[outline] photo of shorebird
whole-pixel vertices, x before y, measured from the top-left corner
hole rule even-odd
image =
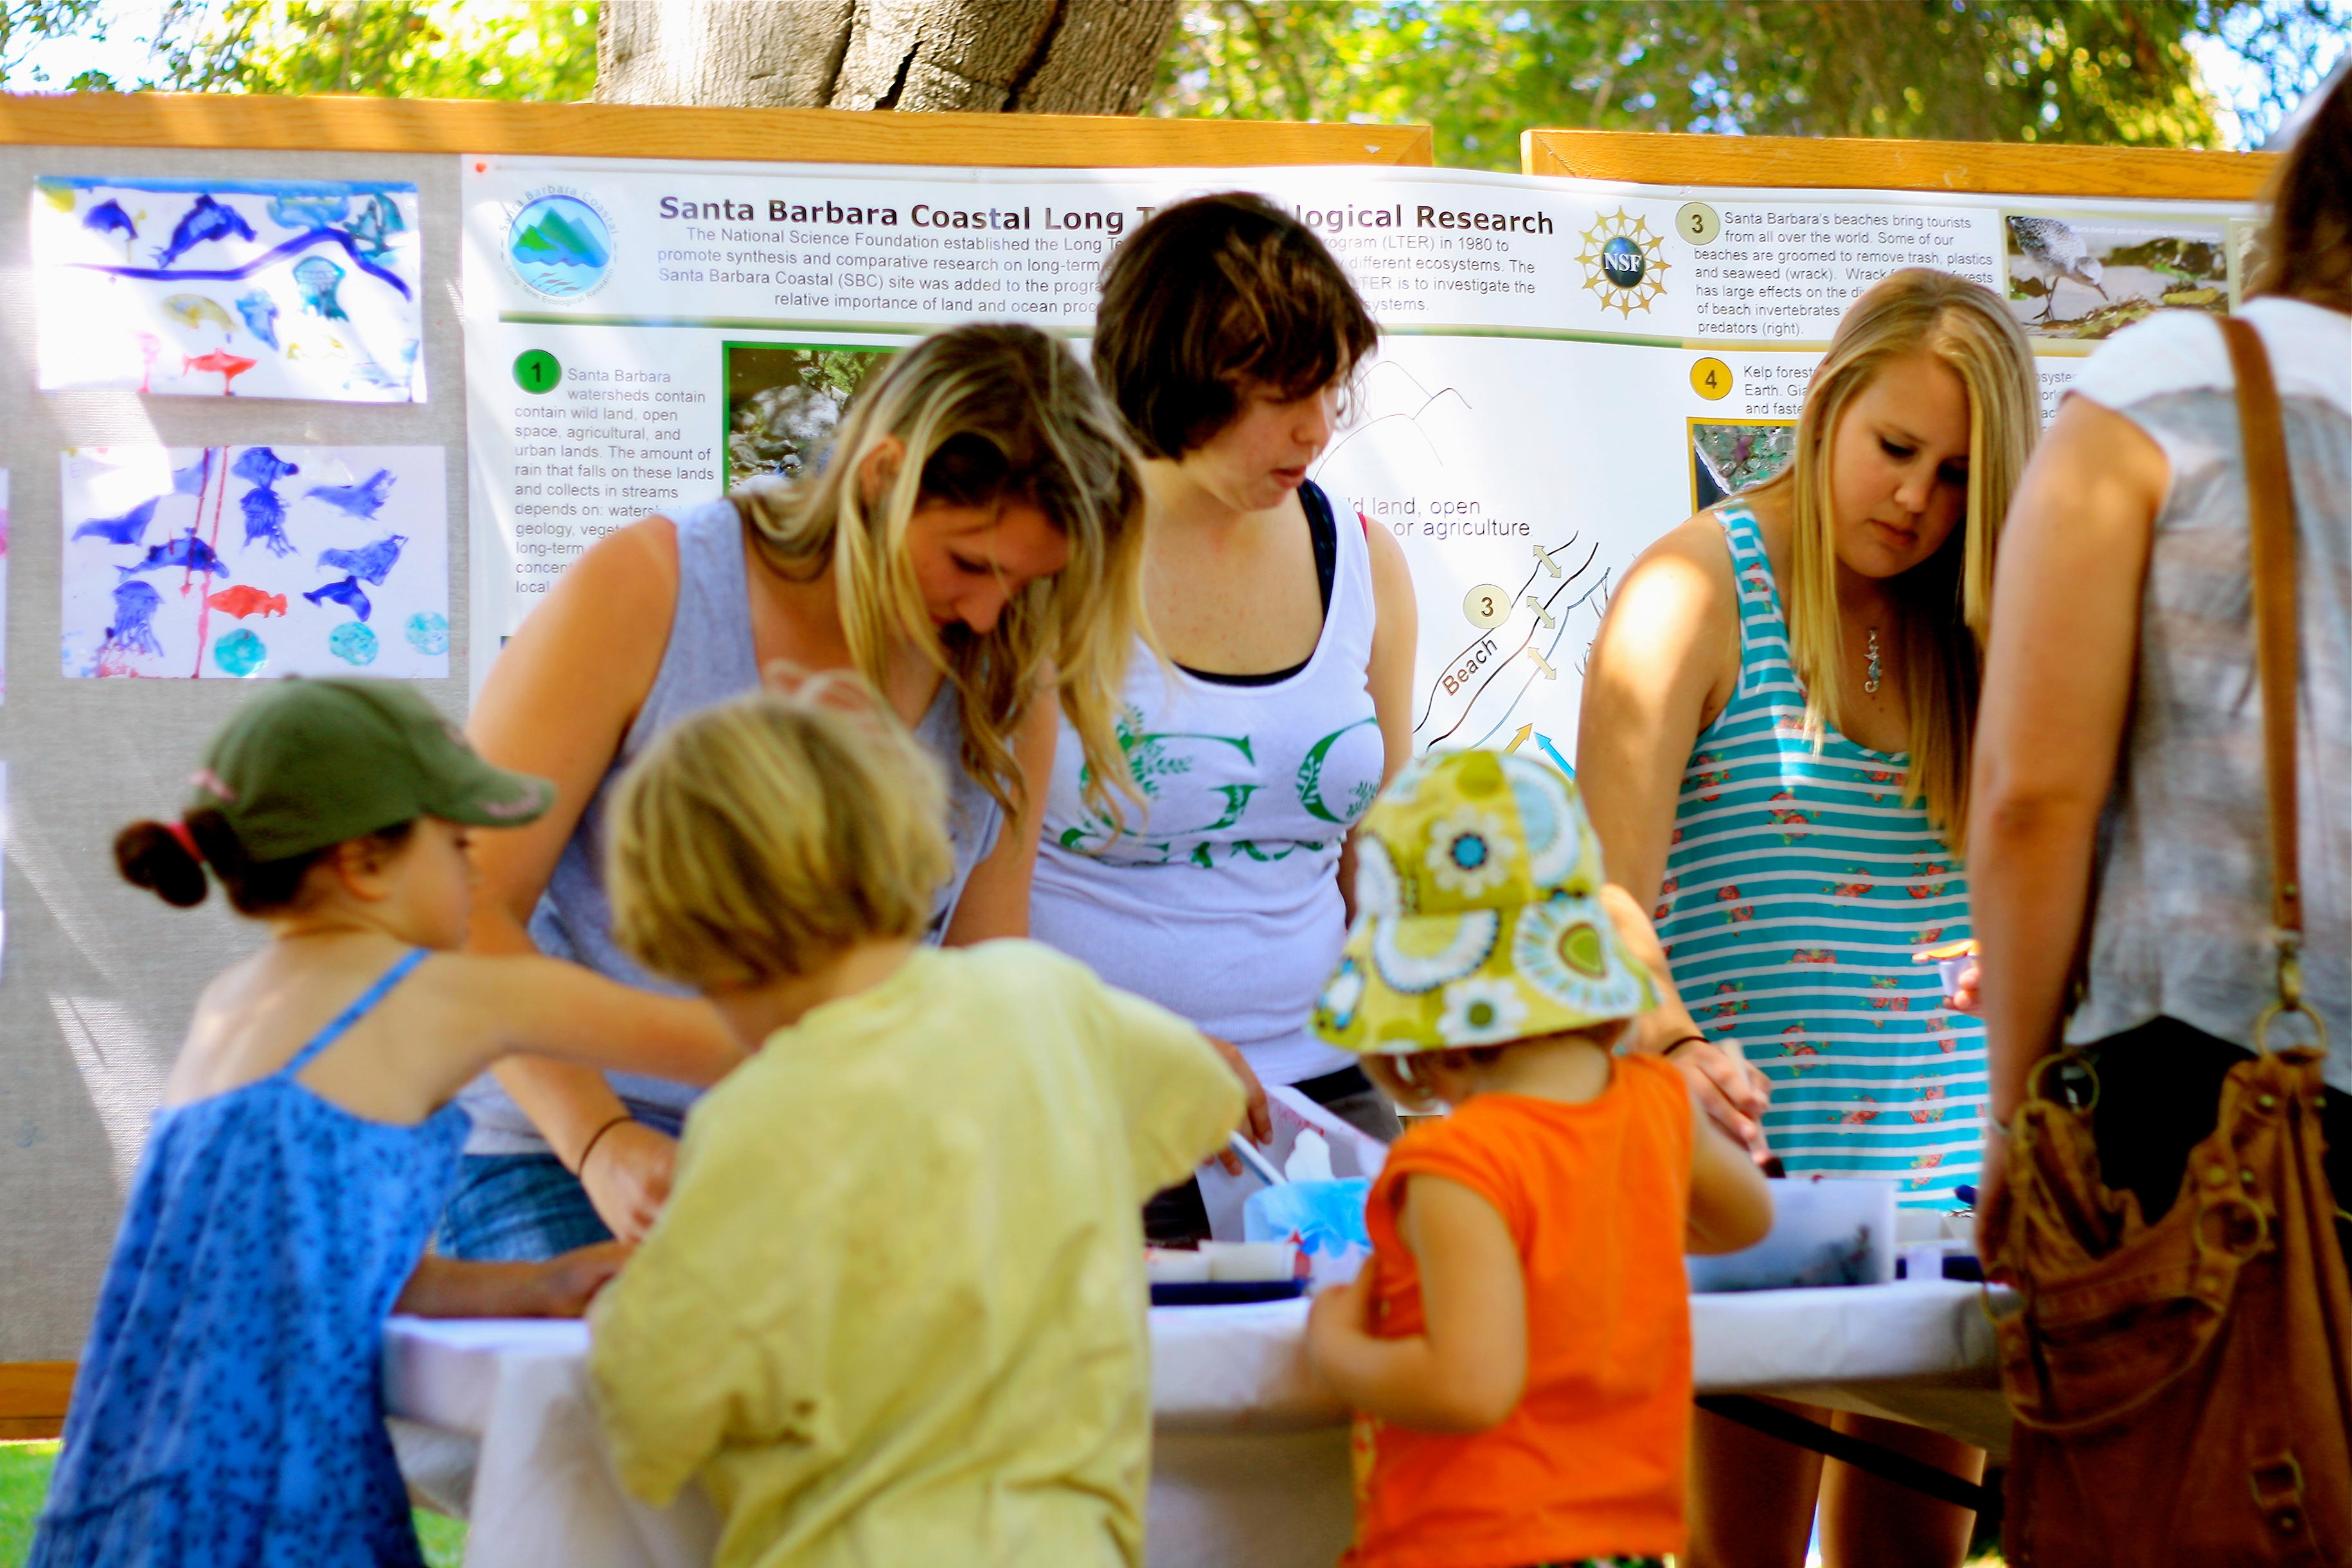
[[[2008,296],[2021,326],[2037,337],[2098,340],[2161,309],[2198,309],[2221,313],[2229,310],[2228,269],[2222,226],[2183,226],[2176,219],[2158,224],[2130,215],[2007,214]]]

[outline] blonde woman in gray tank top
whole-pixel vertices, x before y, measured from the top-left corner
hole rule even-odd
[[[2106,1184],[2137,1191],[2150,1219],[2171,1206],[2189,1149],[2215,1126],[2221,1077],[2252,1047],[2255,1017],[2273,996],[2268,829],[2248,557],[2248,503],[2231,369],[2220,329],[2209,316],[2165,312],[2121,333],[2092,357],[2032,460],[2004,536],[1977,751],[1970,868],[1990,1064],[1991,1116],[1984,1163],[1986,1197],[2003,1181],[2004,1125],[2022,1099],[2031,1064],[2064,1042],[2094,1051],[2101,1082],[2094,1131]],[[2352,75],[2340,73],[2283,168],[2247,318],[2263,337],[2279,388],[2295,505],[2300,660],[2297,749],[2305,999],[2329,1034],[2325,1123],[2338,1204],[2352,1204]],[[2087,991],[2070,1020],[2064,1014],[2072,957],[2087,923]]]
[[[621,528],[575,561],[500,655],[476,706],[470,730],[483,755],[557,781],[557,804],[538,824],[482,847],[471,947],[484,952],[546,951],[641,987],[661,988],[613,946],[603,879],[602,805],[613,776],[667,721],[754,687],[770,664],[857,671],[946,765],[956,873],[940,893],[931,937],[957,944],[1024,933],[1044,781],[1051,776],[1057,721],[1066,715],[1098,780],[1128,782],[1110,720],[1139,616],[1141,486],[1118,416],[1066,348],[1031,327],[991,324],[955,328],[908,350],[866,384],[837,431],[832,459],[808,479],[757,484],[709,505]],[[693,1093],[654,1078],[614,1078],[537,1058],[520,1058],[463,1097],[476,1127],[437,1243],[451,1257],[529,1259],[649,1228],[667,1191],[677,1129]]]

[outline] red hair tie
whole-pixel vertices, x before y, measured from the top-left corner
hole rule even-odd
[[[163,824],[166,829],[186,851],[190,857],[201,865],[205,863],[205,856],[197,845],[190,829],[184,820],[175,820]]]

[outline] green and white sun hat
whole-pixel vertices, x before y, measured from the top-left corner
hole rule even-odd
[[[1320,1037],[1357,1054],[1397,1055],[1500,1044],[1629,1018],[1658,1005],[1655,981],[1622,942],[1599,896],[1603,879],[1598,841],[1571,782],[1546,764],[1486,750],[1423,756],[1404,768],[1369,811],[1357,836],[1357,911],[1339,968],[1319,998],[1311,1025]]]

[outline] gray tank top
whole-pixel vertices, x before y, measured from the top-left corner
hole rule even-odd
[[[562,852],[528,927],[541,951],[641,989],[669,994],[692,994],[645,973],[612,940],[610,906],[603,882],[603,826],[608,797],[618,775],[659,731],[680,718],[758,688],[760,679],[751,632],[746,567],[747,531],[733,503],[723,498],[676,517],[680,584],[668,642],[652,688]],[[973,867],[992,849],[1001,827],[1001,809],[961,765],[961,726],[954,688],[944,683],[914,734],[940,764],[948,781],[953,874],[940,892],[927,940],[939,942]],[[530,1121],[490,1075],[484,1074],[458,1096],[475,1125],[465,1148],[469,1154],[544,1153],[550,1149]],[[699,1090],[665,1079],[613,1072],[607,1079],[636,1119],[675,1135]]]

